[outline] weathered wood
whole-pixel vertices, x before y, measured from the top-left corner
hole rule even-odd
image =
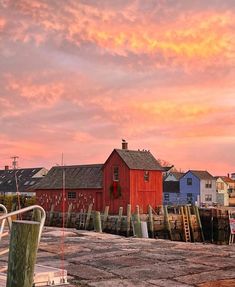
[[[89,204],[87,215],[85,225],[85,229],[87,230],[90,224],[91,215],[92,211],[93,204]]]
[[[140,212],[139,205],[136,205],[135,214],[134,213],[135,219],[135,221],[140,222]]]
[[[40,210],[38,209],[34,209],[32,215],[32,221],[41,222],[42,216],[42,214]]]
[[[131,222],[131,204],[128,204],[127,207],[127,237],[130,236],[130,232]]]
[[[116,229],[116,233],[119,234],[121,229],[121,224],[123,212],[123,207],[119,207],[119,213],[117,221]]]
[[[54,204],[52,204],[51,207],[49,217],[49,226],[51,226],[53,221],[54,215]]]
[[[104,231],[107,227],[107,224],[109,212],[109,206],[105,206],[104,214],[103,219],[103,227],[102,225],[103,229]]]
[[[7,282],[6,287],[32,287],[33,283],[34,268],[35,264],[38,245],[39,230],[40,224],[39,222],[31,221],[23,221],[13,221],[12,224],[11,234],[10,241],[10,247],[8,263]]]
[[[94,216],[94,230],[97,232],[102,232],[101,219],[100,213],[99,211],[95,211]]]
[[[72,203],[71,203],[68,208],[67,216],[66,221],[66,227],[69,227],[71,222],[71,217],[72,207],[73,207]]]
[[[173,240],[171,229],[170,222],[169,222],[168,207],[166,204],[164,207],[163,205],[164,215],[164,221],[165,229],[167,230],[169,237],[170,240]]]
[[[153,239],[154,237],[154,232],[153,217],[152,208],[149,204],[148,206],[148,215],[149,227],[150,235]]]
[[[200,232],[201,236],[202,242],[206,242],[205,241],[203,230],[200,216],[198,207],[196,206],[193,207],[194,211],[194,212],[196,216],[196,217]]]

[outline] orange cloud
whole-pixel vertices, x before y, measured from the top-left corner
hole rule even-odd
[[[63,84],[59,82],[45,83],[37,83],[35,77],[29,77],[31,76],[17,78],[12,75],[7,74],[6,77],[7,83],[7,87],[6,87],[8,91],[12,91],[16,93],[20,96],[39,106],[45,106],[52,105],[59,99],[60,99],[64,92],[64,88]]]

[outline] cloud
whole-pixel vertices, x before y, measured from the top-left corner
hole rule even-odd
[[[113,148],[118,146],[121,138],[128,138],[130,147],[151,149],[156,156],[185,167],[201,164],[204,170],[208,160],[213,168],[212,162],[219,152],[229,163],[220,163],[224,168],[233,167],[227,155],[232,152],[234,124],[233,115],[235,103],[234,97],[235,77],[235,39],[234,35],[235,21],[234,1],[198,1],[194,3],[187,1],[124,1],[26,0],[18,1],[9,0],[0,3],[0,86],[0,120],[1,126],[0,141],[2,158],[8,158],[12,154],[19,154],[26,165],[41,162],[47,166],[58,161],[62,151],[66,154],[67,163],[102,162]],[[200,147],[200,162],[193,157],[197,142]],[[211,152],[211,156],[207,158],[208,148]]]

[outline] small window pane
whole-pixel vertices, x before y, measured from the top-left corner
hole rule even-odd
[[[114,167],[113,172],[113,179],[114,181],[118,181],[119,179],[119,168],[118,167]]]
[[[144,179],[145,181],[149,181],[149,171],[144,171]]]
[[[192,185],[192,178],[187,178],[187,185]]]
[[[68,199],[76,199],[76,192],[68,192]]]

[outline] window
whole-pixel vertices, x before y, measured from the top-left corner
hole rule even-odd
[[[68,192],[68,199],[76,199],[76,192]]]
[[[212,181],[210,180],[206,180],[205,187],[206,188],[211,188],[212,186]]]
[[[7,183],[11,183],[11,180],[8,180]]]
[[[192,193],[187,193],[187,203],[190,204],[193,202],[193,197]]]
[[[144,171],[144,181],[149,181],[149,171]]]
[[[29,183],[29,181],[27,181],[23,184],[26,185],[30,184]]]
[[[224,190],[224,183],[220,182],[218,182],[217,185],[217,189],[220,190]]]
[[[31,181],[30,184],[31,185],[35,184],[36,181]]]
[[[187,178],[187,185],[192,185],[192,178]]]
[[[116,165],[113,169],[113,179],[114,181],[118,181],[119,179],[119,169]]]
[[[170,194],[166,193],[164,195],[164,201],[169,201],[169,195]]]
[[[210,194],[205,194],[205,201],[210,201],[211,203],[212,199],[212,195]]]

